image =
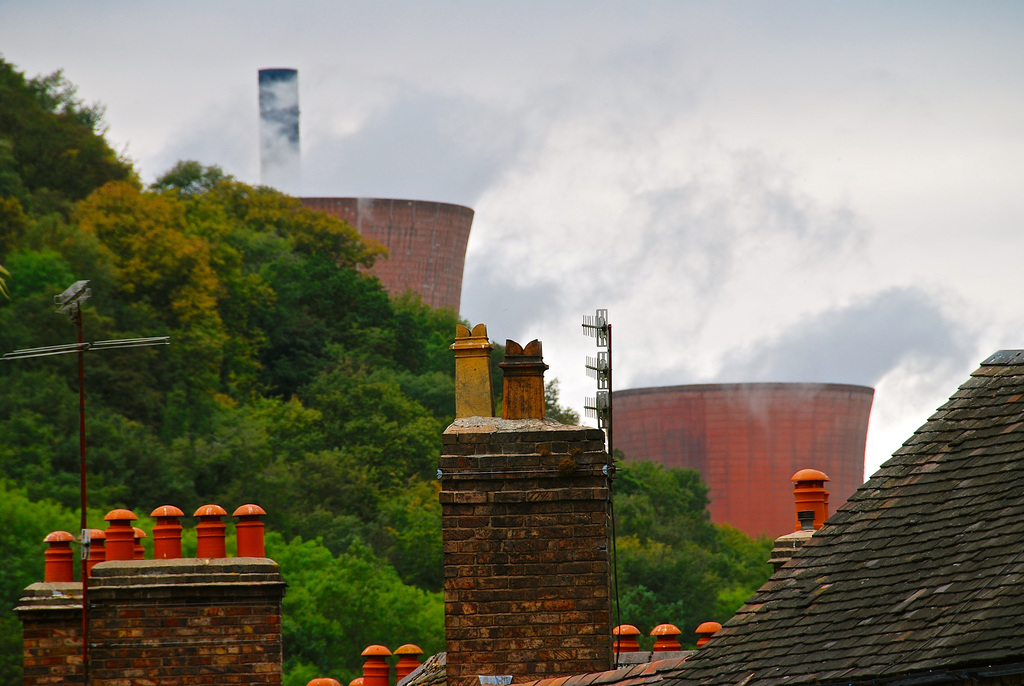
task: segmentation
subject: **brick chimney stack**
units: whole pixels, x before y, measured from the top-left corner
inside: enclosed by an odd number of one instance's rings
[[[445,431],[440,462],[445,588],[446,675],[449,686],[476,686],[480,675],[512,675],[515,682],[611,669],[612,661],[610,570],[610,493],[603,431],[585,427],[571,427],[543,418],[543,364],[538,340],[522,348],[510,340],[502,367],[505,371],[504,418],[474,416],[458,419]]]

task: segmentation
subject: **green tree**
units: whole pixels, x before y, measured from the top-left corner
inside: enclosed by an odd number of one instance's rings
[[[619,584],[619,606],[622,622],[649,628],[664,622],[676,624],[683,631],[684,643],[701,622],[712,620],[723,622],[769,577],[770,568],[767,562],[771,543],[766,537],[755,541],[733,527],[713,525],[707,512],[708,490],[695,470],[665,468],[654,463],[628,460],[618,470],[614,488],[614,502],[617,532],[616,549]]]
[[[6,154],[0,149],[0,194],[13,194],[28,208],[42,213],[53,210],[67,211],[71,205],[108,181],[117,180],[137,182],[132,166],[113,150],[102,136],[102,108],[97,105],[86,106],[76,96],[75,88],[60,72],[30,80],[0,58],[0,137],[10,145]]]
[[[557,377],[548,381],[545,385],[545,416],[568,425],[579,425],[580,419],[578,412],[559,404],[559,383]]]
[[[296,538],[287,543],[271,532],[267,537],[267,551],[279,564],[289,588],[284,600],[282,628],[284,635],[286,681],[296,684],[295,678],[329,674],[345,683],[360,674],[363,647],[374,644],[394,646],[409,642],[420,645],[429,655],[443,649],[443,601],[440,593],[431,593],[403,584],[394,569],[364,546],[355,545],[346,553],[334,555],[319,543]]]
[[[26,586],[43,579],[45,545],[42,540],[51,532],[57,530],[78,531],[78,515],[50,501],[33,501],[22,490],[9,486],[4,480],[0,480],[0,521],[4,522],[0,534],[0,556],[3,560],[0,570],[0,678],[0,684],[22,684],[22,639],[20,622],[12,611]]]

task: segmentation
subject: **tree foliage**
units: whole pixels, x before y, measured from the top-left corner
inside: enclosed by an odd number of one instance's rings
[[[665,621],[681,628],[684,644],[700,623],[711,620],[723,622],[769,577],[770,568],[767,562],[771,543],[766,537],[755,541],[733,527],[714,525],[707,514],[708,490],[695,470],[667,468],[651,462],[628,461],[618,470],[615,484],[616,550],[619,587],[619,610],[622,622],[650,628]]]

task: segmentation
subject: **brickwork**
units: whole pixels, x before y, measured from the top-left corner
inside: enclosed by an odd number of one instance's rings
[[[84,682],[82,666],[82,642],[81,585],[76,582],[36,583],[26,588],[16,610],[22,624],[23,640],[23,686],[41,686],[45,684],[80,684]]]
[[[610,491],[602,469],[608,462],[601,430],[566,426],[550,420],[510,420],[476,417],[457,420],[444,434],[440,470],[445,579],[445,624],[447,648],[447,681],[450,686],[478,684],[477,675],[512,674],[516,683],[545,677],[609,670],[612,660],[610,581]]]
[[[362,236],[376,241],[388,248],[389,256],[378,261],[371,271],[393,296],[409,290],[419,293],[425,303],[435,308],[446,308],[459,312],[466,251],[474,213],[470,208],[452,204],[424,201],[365,198],[309,197],[300,199],[305,207],[330,214],[345,221],[358,230]]]
[[[257,558],[120,561],[97,564],[90,586],[90,682],[96,686],[207,684],[281,684],[282,674],[281,606],[284,587],[276,562]]]
[[[873,388],[836,384],[751,383],[680,386],[636,389],[614,392],[615,446],[631,458],[652,460],[666,466],[698,469],[710,489],[710,513],[715,522],[728,523],[754,536],[765,534],[774,537],[794,531],[794,514],[791,476],[803,467],[821,470],[829,476],[830,508],[833,513],[863,482],[865,443]]]

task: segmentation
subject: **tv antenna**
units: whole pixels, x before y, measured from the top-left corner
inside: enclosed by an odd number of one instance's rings
[[[104,350],[165,345],[171,343],[168,336],[84,342],[81,305],[93,295],[88,280],[79,280],[54,298],[58,313],[68,315],[76,326],[77,342],[73,344],[50,346],[17,350],[4,354],[2,359],[6,361],[78,353],[79,425],[81,517],[80,558],[82,590],[82,609],[83,667],[85,683],[89,683],[88,670],[87,566],[91,537],[87,524],[86,432],[84,361],[84,352],[91,350]]]
[[[605,350],[598,351],[596,358],[586,357],[586,367],[588,376],[596,379],[597,386],[596,397],[586,398],[584,407],[586,415],[597,420],[598,428],[606,430],[609,457],[613,455],[612,388],[612,328],[609,322],[607,309],[597,309],[594,316],[584,315],[583,328],[584,334],[596,338],[596,346]]]

